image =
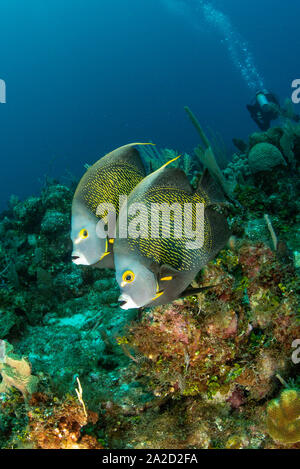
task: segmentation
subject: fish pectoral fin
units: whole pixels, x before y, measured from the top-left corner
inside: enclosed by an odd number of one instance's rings
[[[160,267],[159,276],[159,280],[163,281],[172,280],[177,277],[180,272],[177,270],[166,264],[164,264]]]
[[[206,168],[204,171],[200,181],[198,185],[197,191],[201,193],[204,192],[210,203],[220,203],[226,201],[224,190],[219,182],[217,177],[212,175],[208,169]]]
[[[180,298],[184,298],[190,296],[192,296],[215,287],[219,285],[218,284],[216,285],[211,285],[202,287],[194,288],[189,288],[182,292],[180,296]]]

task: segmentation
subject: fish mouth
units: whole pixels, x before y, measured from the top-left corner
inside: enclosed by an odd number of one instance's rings
[[[118,300],[120,307],[121,308],[126,310],[130,309],[134,309],[138,307],[129,295],[125,294],[121,294]]]
[[[76,255],[72,255],[71,258],[73,263],[77,265],[78,265],[82,263],[80,257],[81,256]]]
[[[81,264],[85,265],[88,264],[85,259],[84,256],[80,255],[82,256],[75,254],[77,253],[75,253],[71,255],[72,262],[77,265],[81,265]]]
[[[127,304],[127,301],[125,300],[118,300],[119,302],[119,306],[124,309],[123,307]]]

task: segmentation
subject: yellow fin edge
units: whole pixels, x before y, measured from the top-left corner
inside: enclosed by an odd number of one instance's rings
[[[159,291],[161,292],[157,292],[156,296],[154,298],[153,297],[151,301],[153,301],[157,299],[162,295],[163,295],[164,291]]]
[[[99,260],[100,261],[106,256],[110,254],[110,252],[107,252],[103,254]]]
[[[133,146],[138,145],[149,145],[156,146],[156,144],[147,142],[148,143],[134,142],[136,143],[128,144]]]
[[[104,254],[100,257],[99,261],[100,261],[106,256],[111,253],[108,251],[108,244],[109,242],[107,237],[106,239],[105,250]]]
[[[165,167],[178,159],[183,155],[180,155],[172,159],[160,167],[159,169],[161,169]]]

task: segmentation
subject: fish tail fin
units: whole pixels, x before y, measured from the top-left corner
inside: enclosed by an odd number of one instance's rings
[[[199,183],[196,191],[212,204],[218,203],[222,203],[226,202],[225,194],[221,186],[211,175],[208,169],[205,169],[203,174]]]

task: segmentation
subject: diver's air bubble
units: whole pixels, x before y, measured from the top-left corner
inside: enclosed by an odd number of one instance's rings
[[[247,43],[233,26],[229,17],[219,10],[214,7],[213,4],[204,0],[162,0],[166,6],[174,12],[184,17],[197,29],[201,29],[201,24],[205,23],[211,26],[222,35],[221,43],[227,48],[230,57],[235,68],[239,73],[249,88],[253,91],[265,88],[263,79],[258,71],[252,54]]]

